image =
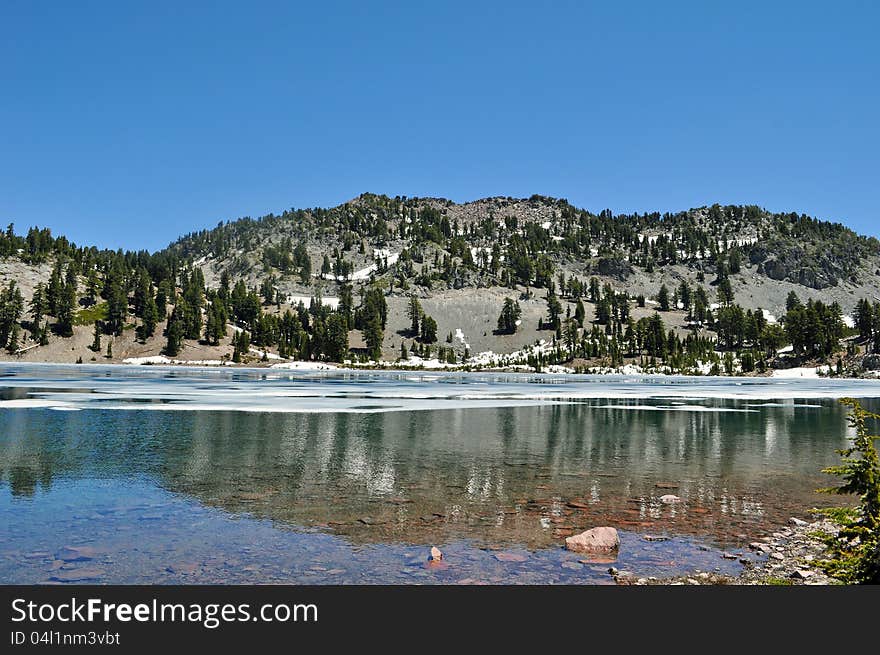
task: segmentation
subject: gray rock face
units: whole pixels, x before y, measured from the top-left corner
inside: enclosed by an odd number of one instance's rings
[[[775,259],[771,259],[763,263],[765,274],[772,279],[779,281],[783,280],[788,276],[788,271],[782,263]]]
[[[603,257],[597,263],[597,272],[602,275],[616,279],[620,281],[624,281],[632,274],[633,270],[631,265],[623,259],[608,257]]]

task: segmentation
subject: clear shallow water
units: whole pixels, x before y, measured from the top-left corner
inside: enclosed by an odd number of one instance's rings
[[[880,385],[871,381],[655,378],[380,373],[305,373],[259,369],[197,370],[75,366],[3,366],[0,377],[0,582],[280,582],[315,583],[496,582],[529,583],[610,582],[607,562],[590,562],[561,548],[565,535],[598,525],[614,525],[623,532],[618,567],[643,575],[670,575],[699,569],[735,572],[740,564],[720,557],[722,549],[733,553],[813,506],[835,501],[812,491],[831,482],[819,469],[833,463],[846,435],[846,413],[834,398],[857,395],[876,408]],[[441,567],[424,563],[431,544],[447,554]],[[671,492],[683,500],[670,506],[658,500]],[[645,541],[645,534],[668,537],[668,541]]]

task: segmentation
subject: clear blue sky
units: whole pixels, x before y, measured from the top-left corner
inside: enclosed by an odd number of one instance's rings
[[[749,203],[841,221],[864,233],[880,234],[880,68],[879,9],[871,2],[480,2],[53,2],[3,0],[0,6],[0,223],[14,221],[19,232],[37,223],[82,243],[110,247],[158,249],[183,233],[244,215],[257,216],[286,208],[337,205],[362,192],[444,196],[461,202],[491,195],[553,195],[589,209],[623,211],[674,210],[714,203]]]

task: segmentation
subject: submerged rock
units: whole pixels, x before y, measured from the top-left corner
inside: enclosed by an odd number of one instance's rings
[[[87,580],[91,580],[99,578],[105,575],[105,570],[94,568],[82,568],[84,569],[64,570],[60,570],[55,572],[50,576],[50,580],[61,582],[79,582]]]
[[[504,552],[500,552],[495,554],[495,558],[500,561],[505,562],[524,562],[528,559],[526,555],[515,553]]]
[[[60,549],[56,555],[57,558],[66,562],[76,562],[92,560],[96,557],[97,553],[94,548],[87,546],[80,546],[76,547],[66,546]]]
[[[603,526],[591,529],[579,534],[566,538],[565,542],[567,549],[575,552],[594,553],[609,553],[617,551],[620,545],[618,533],[615,528]]]
[[[651,542],[657,542],[668,541],[669,537],[665,536],[655,535],[645,534],[647,535],[643,535],[643,540]]]

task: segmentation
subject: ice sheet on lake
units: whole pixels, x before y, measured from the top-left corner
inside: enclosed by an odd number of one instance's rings
[[[217,368],[186,369],[159,366],[41,365],[15,363],[0,365],[0,409],[111,409],[324,413],[356,413],[512,407],[590,403],[605,400],[615,409],[682,412],[757,411],[761,404],[740,401],[768,401],[762,406],[811,407],[805,400],[850,397],[880,397],[880,382],[872,380],[741,378],[611,375],[602,376],[495,373],[430,372],[425,373],[378,371]],[[607,407],[590,404],[597,409]]]

